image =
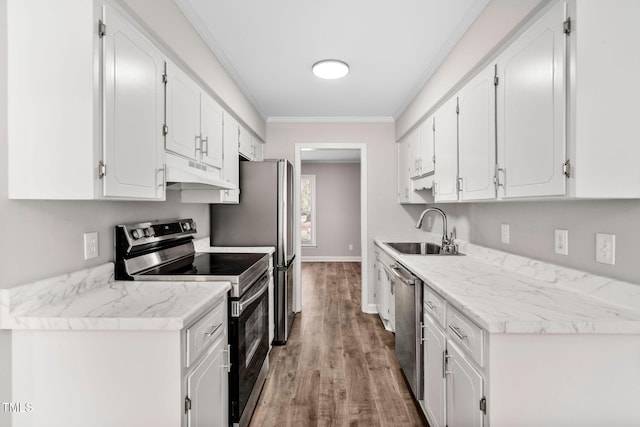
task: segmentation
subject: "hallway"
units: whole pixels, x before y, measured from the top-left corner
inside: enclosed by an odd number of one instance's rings
[[[302,263],[303,311],[297,314],[287,346],[274,346],[270,358],[270,371],[261,396],[250,424],[251,427],[270,426],[427,426],[410,394],[394,355],[394,335],[384,329],[377,315],[360,312],[360,263]]]

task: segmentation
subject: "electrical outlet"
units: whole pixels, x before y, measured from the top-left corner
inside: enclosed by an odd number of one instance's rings
[[[433,220],[431,216],[427,216],[427,229],[431,230],[433,224],[432,223]]]
[[[348,250],[351,251],[353,251],[353,244],[349,244],[348,246]]]
[[[86,260],[98,257],[98,232],[91,232],[87,233],[84,233],[84,259]]]
[[[596,233],[596,261],[602,263],[606,264],[615,265],[615,234]]]
[[[501,242],[504,244],[509,244],[510,242],[510,229],[509,224],[501,224]]]
[[[555,249],[555,253],[563,255],[568,255],[568,230],[555,229],[555,243],[554,245]]]

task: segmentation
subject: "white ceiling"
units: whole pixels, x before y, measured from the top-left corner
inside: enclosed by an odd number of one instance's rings
[[[269,0],[175,0],[240,87],[265,119],[290,118],[396,118],[424,85],[443,59],[489,0]],[[350,64],[351,73],[342,80],[322,81],[311,74],[311,66],[320,59],[340,59]]]

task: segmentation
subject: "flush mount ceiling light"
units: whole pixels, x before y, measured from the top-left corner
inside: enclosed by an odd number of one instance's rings
[[[349,72],[349,67],[347,63],[343,61],[331,59],[317,61],[312,67],[312,71],[314,75],[320,78],[325,79],[338,79],[346,76]]]

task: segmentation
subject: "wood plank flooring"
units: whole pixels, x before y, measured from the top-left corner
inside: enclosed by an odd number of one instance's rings
[[[276,426],[428,426],[411,396],[394,355],[394,335],[384,329],[378,315],[361,313],[360,284],[360,263],[302,263],[303,311],[297,314],[287,345],[273,347],[270,358],[270,370],[265,385],[249,427]]]

